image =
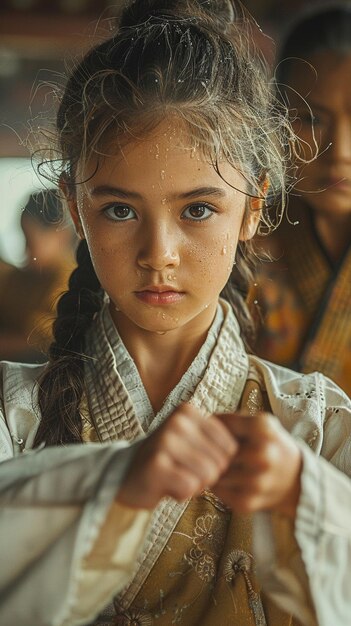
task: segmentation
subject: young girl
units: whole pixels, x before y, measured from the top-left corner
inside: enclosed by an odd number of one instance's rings
[[[263,206],[277,198],[292,135],[284,116],[272,106],[262,65],[248,51],[251,24],[237,3],[214,3],[195,1],[137,0],[124,10],[116,35],[89,53],[69,79],[58,113],[60,184],[81,241],[68,292],[61,297],[47,366],[2,365],[1,452],[4,461],[0,473],[2,559],[0,617],[1,626],[98,624],[103,625],[200,625],[289,626],[293,624],[346,626],[350,613],[348,562],[351,550],[350,487],[350,402],[340,389],[317,373],[304,377],[246,354],[237,319],[241,320],[243,334],[250,322],[240,294],[245,284],[244,245],[255,233]]]
[[[330,377],[350,395],[351,389],[351,183],[350,175],[351,159],[351,92],[350,87],[351,65],[351,8],[349,2],[304,15],[297,21],[283,45],[277,74],[282,94],[288,103],[307,159],[313,157],[316,142],[319,146],[319,156],[301,168],[289,204],[290,224],[285,218],[281,227],[268,240],[275,262],[261,264],[260,293],[255,296],[261,306],[263,319],[257,350],[260,355],[281,364],[305,372],[319,370]]]

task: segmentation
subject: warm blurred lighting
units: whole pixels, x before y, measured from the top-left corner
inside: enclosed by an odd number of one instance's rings
[[[6,261],[20,266],[24,259],[24,240],[20,226],[20,216],[21,210],[25,205],[31,192],[39,190],[43,188],[33,169],[30,159],[20,158],[0,158],[0,186],[1,192],[0,215],[0,257]]]
[[[21,61],[18,55],[15,51],[5,47],[0,47],[0,76],[4,78],[11,77],[15,75],[20,71],[21,65]]]
[[[6,11],[10,12],[16,11],[19,13],[31,12],[39,14],[65,14],[85,15],[89,14],[98,17],[104,12],[111,9],[115,13],[116,7],[120,7],[123,3],[123,0],[46,0],[1,0],[0,11]]]
[[[89,4],[89,0],[61,0],[59,4],[62,11],[69,13],[79,13],[84,11],[88,8]]]

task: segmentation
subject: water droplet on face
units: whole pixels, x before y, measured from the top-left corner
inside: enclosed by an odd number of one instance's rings
[[[161,170],[160,175],[162,180],[165,180],[165,175],[166,177],[165,170]]]
[[[167,198],[164,198],[161,200],[161,204],[164,205],[165,205],[167,200],[165,199]]]
[[[33,257],[33,261],[37,261],[37,257]]]
[[[166,317],[167,317],[165,313],[162,313],[161,317],[163,318],[161,319],[166,319]]]
[[[227,253],[227,247],[225,246],[224,245],[221,251],[221,255],[226,255]]]
[[[176,276],[171,274],[168,274],[167,276],[167,280],[172,281],[176,279]]]

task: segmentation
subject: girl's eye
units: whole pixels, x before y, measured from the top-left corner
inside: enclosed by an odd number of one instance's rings
[[[209,218],[216,211],[211,206],[203,203],[195,204],[188,207],[183,211],[182,216],[193,221],[203,221]]]
[[[312,125],[315,127],[322,124],[322,121],[320,117],[309,112],[304,112],[306,113],[300,113],[299,118],[302,124],[312,126]]]
[[[104,211],[108,218],[115,221],[126,221],[136,218],[136,213],[132,208],[127,205],[114,203],[105,208]]]

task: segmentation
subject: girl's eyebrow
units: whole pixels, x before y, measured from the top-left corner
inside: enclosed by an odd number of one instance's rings
[[[182,198],[182,199],[195,197],[204,195],[207,196],[211,195],[219,197],[223,197],[227,194],[223,188],[208,186],[206,187],[199,187],[189,191],[180,194],[176,197]]]
[[[112,195],[125,198],[143,199],[143,196],[139,193],[121,188],[108,185],[102,185],[91,188],[90,193],[93,197]],[[170,195],[170,199],[183,199],[192,198],[200,196],[211,196],[224,197],[226,194],[225,189],[211,186],[207,186],[205,187],[199,187],[182,193]]]
[[[127,190],[121,188],[108,185],[100,185],[90,189],[90,195],[95,196],[95,197],[113,195],[125,198],[129,197],[138,199],[142,198],[141,194]]]

